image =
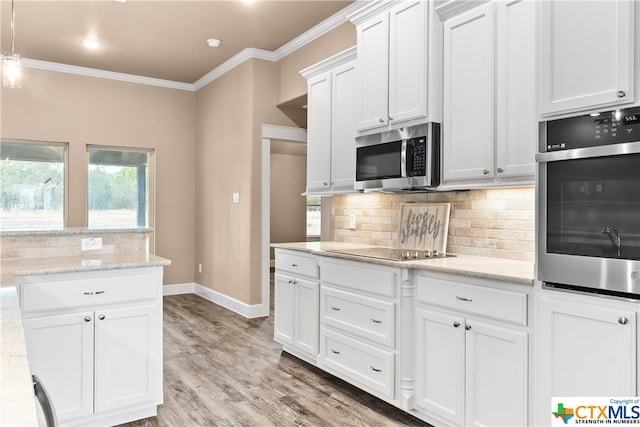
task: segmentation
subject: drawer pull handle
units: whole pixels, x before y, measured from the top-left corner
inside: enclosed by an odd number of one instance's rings
[[[298,265],[296,264],[291,264],[292,267],[298,267]]]
[[[331,349],[331,352],[337,355],[341,354],[340,353],[340,352],[333,349]]]
[[[471,325],[467,324],[465,326],[465,330],[469,330],[471,329]]]
[[[331,306],[331,309],[334,311],[339,311],[342,310],[338,307]]]
[[[103,320],[105,319],[105,315],[103,314],[102,313],[99,317],[99,320]]]
[[[89,322],[91,321],[91,317],[89,316],[85,316],[84,319],[85,322]]]
[[[372,366],[370,366],[370,369],[374,371],[375,372],[382,372],[382,370],[380,369],[378,369]]]
[[[626,92],[622,90],[619,90],[616,94],[616,95],[618,98],[622,98],[626,96]]]
[[[472,299],[458,296],[456,296],[456,299],[461,301],[468,302],[472,302]]]
[[[106,292],[103,290],[101,291],[90,291],[84,292],[84,295],[98,295],[103,294]]]
[[[625,317],[620,317],[618,320],[619,324],[624,325],[626,325],[628,323],[628,319]]]
[[[371,320],[372,322],[377,324],[381,324],[382,322],[383,321],[371,318]]]
[[[456,321],[453,323],[453,325],[456,329],[457,328],[460,326],[460,323]]]

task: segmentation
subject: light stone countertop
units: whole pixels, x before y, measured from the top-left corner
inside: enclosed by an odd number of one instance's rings
[[[170,265],[170,260],[152,254],[136,253],[123,253],[106,255],[66,256],[47,258],[20,258],[0,259],[0,284],[5,287],[0,289],[0,427],[39,426],[27,356],[16,290],[13,284],[16,276],[22,276],[50,274],[164,266]]]
[[[16,288],[2,288],[0,292],[0,426],[5,427],[29,426],[30,427],[39,425],[36,409],[36,404],[26,352],[26,349],[18,305]]]
[[[151,228],[122,228],[93,229],[85,227],[68,227],[63,229],[41,230],[27,230],[5,231],[0,231],[0,237],[36,236],[59,236],[68,235],[91,234],[107,234],[130,233],[151,233],[155,230]]]
[[[454,257],[425,260],[407,261],[396,261],[330,252],[335,250],[376,247],[371,245],[325,241],[321,242],[308,242],[274,243],[271,247],[294,250],[320,255],[352,260],[368,262],[376,264],[459,275],[483,279],[494,280],[532,286],[534,282],[534,264],[529,262],[497,258],[458,254]]]

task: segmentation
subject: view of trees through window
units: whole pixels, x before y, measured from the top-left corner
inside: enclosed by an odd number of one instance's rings
[[[149,168],[151,152],[146,150],[141,150],[89,147],[89,166],[88,217],[90,228],[142,228],[149,227],[150,178]]]
[[[65,225],[65,180],[66,144],[54,143],[40,143],[24,141],[1,141],[0,148],[0,230],[43,230],[62,229]]]
[[[311,196],[307,196],[307,231],[306,233],[307,237],[319,237],[321,230],[321,197],[316,195]]]

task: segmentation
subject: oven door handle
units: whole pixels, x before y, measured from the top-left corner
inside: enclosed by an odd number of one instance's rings
[[[536,154],[536,161],[539,163],[544,163],[554,161],[581,159],[610,156],[640,153],[640,141],[638,142],[633,142],[598,146],[541,153]]]

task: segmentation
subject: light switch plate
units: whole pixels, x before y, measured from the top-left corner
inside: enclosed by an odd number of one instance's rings
[[[349,217],[349,224],[348,228],[353,230],[356,229],[356,215],[354,214],[350,214]]]
[[[238,193],[233,193],[233,203],[239,203],[240,198],[240,194]]]

